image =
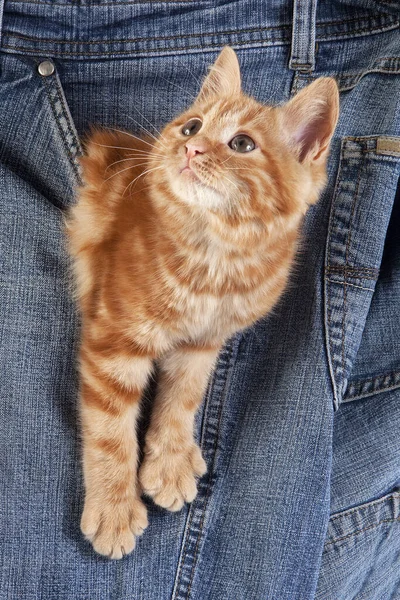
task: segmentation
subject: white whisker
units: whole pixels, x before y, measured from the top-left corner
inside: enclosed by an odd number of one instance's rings
[[[145,160],[145,157],[143,156],[137,156],[139,157],[135,157],[127,158],[115,161],[109,165],[107,167],[105,170],[106,171],[115,165],[122,162],[131,161]],[[137,164],[133,165],[131,166],[140,166]],[[161,158],[156,159],[159,160],[161,163]],[[141,163],[144,164],[148,164],[146,163]]]
[[[226,167],[226,170],[238,170],[242,171],[247,170],[254,171],[254,169],[250,168],[246,168],[242,167],[232,168]]]
[[[158,156],[162,157],[163,155],[159,153],[157,153],[153,151],[148,152],[148,151],[139,150],[131,149],[132,154],[130,156],[136,155],[139,156],[143,155],[144,156]]]
[[[189,69],[180,59],[179,56],[176,55],[175,57],[180,63],[189,73],[195,80],[198,85],[201,86],[201,81],[195,76],[194,72]]]
[[[229,157],[220,163],[221,165],[226,163],[226,162],[232,158],[233,158],[234,155],[229,155],[231,156],[227,156]]]
[[[149,164],[146,162],[144,163],[136,164],[120,170],[115,173],[114,173],[109,177],[102,182],[104,183],[106,182],[117,175],[119,175],[126,171],[135,167],[143,166]]]
[[[90,144],[93,144],[102,147],[117,149],[124,150],[132,151],[134,150],[133,148],[117,146],[112,145],[100,144],[96,142],[92,141],[90,141]]]
[[[155,146],[149,142],[129,132],[121,130],[117,128],[109,127],[109,129],[123,134],[133,138],[141,142],[142,142],[151,147],[154,148]]]
[[[171,85],[183,91],[194,100],[197,98],[182,87],[178,85],[173,83],[168,79],[163,77],[164,76],[159,75],[160,78],[165,80],[166,81]]]
[[[156,167],[146,170],[133,180],[129,184],[125,189],[122,195],[125,195],[126,190],[130,187],[139,179],[147,174],[156,170],[161,169],[163,168],[162,164],[161,166]]]
[[[161,133],[145,116],[136,106],[133,106],[133,109],[137,111],[141,116],[155,131],[164,141],[168,141],[166,139]],[[143,127],[142,125],[131,116],[127,114],[124,115],[133,121],[140,126]],[[150,135],[155,139],[157,139],[154,135],[150,133],[147,129],[143,128]]]
[[[241,191],[238,185],[234,182],[228,177],[226,175],[222,175],[224,179],[225,179],[232,185],[240,192]]]

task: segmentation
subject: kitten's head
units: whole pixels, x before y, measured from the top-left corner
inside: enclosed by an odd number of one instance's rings
[[[338,117],[338,92],[336,82],[330,78],[320,78],[301,91],[285,105],[277,107],[264,106],[242,92],[240,70],[235,51],[225,46],[212,67],[195,101],[189,109],[165,127],[154,151],[154,163],[163,167],[155,171],[154,178],[179,201],[218,213],[256,218],[265,221],[277,214],[305,213],[308,205],[316,201],[326,181],[326,162],[330,143]]]

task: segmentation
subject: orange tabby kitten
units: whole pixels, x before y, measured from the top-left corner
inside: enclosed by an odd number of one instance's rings
[[[241,92],[239,65],[234,51],[226,46],[211,69],[193,106],[165,127],[158,139],[139,140],[127,133],[102,130],[93,133],[87,144],[87,156],[82,159],[85,184],[68,221],[70,251],[73,256],[83,327],[80,355],[80,409],[83,437],[83,462],[86,493],[81,529],[98,553],[117,559],[133,550],[136,538],[147,526],[146,509],[140,498],[142,490],[160,506],[175,512],[196,497],[196,478],[204,474],[207,468],[193,436],[194,418],[221,346],[232,334],[248,326],[270,311],[284,290],[295,253],[302,218],[309,205],[316,201],[326,181],[326,158],[338,115],[338,91],[334,80],[321,77],[282,107],[263,106]],[[145,444],[145,457],[137,476],[138,448],[135,432],[142,394],[156,360],[160,368],[160,380]]]

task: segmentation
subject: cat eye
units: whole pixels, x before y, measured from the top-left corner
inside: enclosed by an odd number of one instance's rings
[[[255,149],[255,142],[247,135],[243,134],[239,134],[232,139],[228,144],[230,148],[236,152],[243,153],[249,152]]]
[[[202,121],[199,119],[194,118],[194,119],[189,120],[183,127],[181,131],[182,134],[186,136],[192,136],[194,135],[201,129],[202,125]]]

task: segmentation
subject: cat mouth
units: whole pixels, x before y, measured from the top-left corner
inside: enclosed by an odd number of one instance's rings
[[[218,191],[218,189],[209,181],[209,177],[206,177],[201,168],[199,174],[194,170],[190,164],[184,164],[179,170],[179,174],[183,179],[186,184],[190,186],[194,186],[207,189],[207,190]],[[196,168],[197,165],[192,165]]]
[[[186,166],[180,170],[180,175],[182,175],[183,173],[184,176],[189,178],[194,181],[200,181],[199,177],[197,176],[191,168],[189,165]]]
[[[202,187],[210,189],[210,188],[213,189],[213,186],[208,182],[204,181],[204,179],[195,173],[195,171],[188,165],[187,165],[180,170],[180,175],[184,177],[188,182],[191,182]]]

